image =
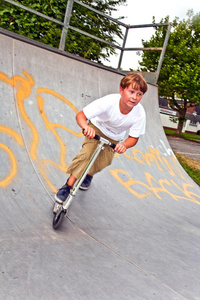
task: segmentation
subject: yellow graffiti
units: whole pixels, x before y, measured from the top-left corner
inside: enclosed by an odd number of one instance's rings
[[[115,178],[121,184],[136,197],[140,199],[141,199],[151,194],[152,193],[148,191],[149,189],[147,185],[139,181],[132,179],[128,172],[125,171],[120,169],[113,169],[115,170],[110,170],[110,172]],[[142,186],[142,190],[148,190],[145,192],[140,193],[130,187],[133,185],[137,185]],[[121,175],[122,174],[127,176],[128,178],[128,180],[126,182],[122,180],[119,174]]]
[[[56,193],[57,191],[57,190],[53,184],[52,184],[47,175],[48,172],[46,170],[49,165],[53,165],[56,168],[62,172],[66,172],[66,167],[64,164],[63,166],[56,163],[51,160],[47,159],[43,159],[42,161],[41,159],[38,165],[40,172],[42,175],[45,181],[48,185],[52,192]]]
[[[16,175],[17,171],[17,162],[14,155],[10,149],[5,145],[1,143],[0,144],[0,148],[4,150],[7,153],[10,160],[11,165],[11,169],[9,174],[5,177],[6,178],[0,181],[0,185],[1,187],[5,187],[10,184],[15,175]]]
[[[39,110],[43,120],[45,124],[46,129],[51,131],[54,136],[57,140],[60,146],[60,164],[58,164],[48,159],[41,160],[39,163],[39,168],[42,175],[45,180],[50,188],[53,192],[56,192],[56,189],[48,178],[46,172],[44,171],[46,167],[50,164],[53,165],[61,171],[66,173],[67,166],[66,161],[67,153],[67,149],[65,144],[62,140],[58,133],[57,134],[56,128],[61,128],[65,130],[78,137],[81,137],[82,135],[81,131],[77,133],[69,128],[60,124],[56,123],[51,123],[48,118],[44,108],[44,101],[43,97],[38,94],[49,94],[64,102],[66,104],[76,113],[77,115],[78,111],[74,105],[68,100],[64,97],[56,92],[52,90],[43,88],[38,88],[37,91],[38,95],[37,96],[37,101]]]
[[[1,187],[5,187],[9,185],[16,174],[17,172],[17,161],[13,153],[8,146],[1,143],[0,144],[0,148],[7,153],[8,156],[11,164],[10,172],[4,179],[0,181],[0,185]],[[23,146],[23,141],[20,135],[12,129],[10,127],[3,125],[0,124],[0,132],[4,133],[15,139],[16,142],[21,146]]]
[[[44,100],[41,94],[46,95],[48,94],[53,96],[62,101],[66,104],[77,114],[78,112],[77,108],[68,100],[64,97],[56,92],[52,90],[44,88],[38,88],[36,97],[39,111],[44,122],[47,130],[50,130],[57,140],[60,146],[60,164],[56,163],[49,159],[43,159],[38,162],[38,166],[43,177],[53,192],[55,189],[53,185],[48,178],[44,171],[45,167],[49,164],[53,165],[57,168],[63,172],[67,169],[66,159],[67,153],[67,148],[65,144],[60,137],[55,128],[61,128],[65,130],[78,137],[82,136],[81,130],[78,134],[67,127],[57,123],[51,123],[47,117],[44,107]],[[34,160],[38,159],[37,152],[39,141],[39,133],[36,127],[30,119],[26,112],[24,104],[24,100],[30,96],[32,87],[36,84],[31,74],[25,71],[23,71],[25,78],[19,75],[15,75],[10,78],[4,73],[0,72],[0,80],[5,83],[12,87],[16,88],[16,98],[17,106],[19,110],[20,114],[31,130],[32,134],[32,139],[29,152],[30,156]],[[11,129],[1,124],[0,131],[10,135],[11,135]],[[19,143],[19,138],[21,144],[22,138],[18,135],[13,135],[12,131],[12,135]],[[13,170],[16,167],[12,164]],[[12,174],[16,174],[16,171],[15,172]]]
[[[67,167],[65,162],[67,153],[66,147],[62,140],[55,129],[56,128],[60,128],[64,129],[74,135],[78,137],[82,136],[82,133],[77,133],[66,127],[60,124],[55,123],[51,123],[48,119],[44,109],[44,99],[40,96],[38,94],[37,98],[38,102],[38,106],[42,117],[44,122],[45,122],[45,126],[47,130],[51,130],[51,131],[56,138],[58,142],[60,145],[61,150],[60,157],[61,166],[66,169]],[[74,105],[69,101],[65,98],[57,93],[53,91],[48,89],[40,88],[41,89],[37,89],[37,93],[43,93],[50,94],[54,96],[58,99],[62,101],[68,105],[77,115],[78,111]]]
[[[35,126],[31,120],[30,119],[25,110],[24,104],[24,100],[30,96],[32,87],[34,86],[35,82],[32,76],[32,75],[25,71],[23,71],[25,78],[21,76],[17,75],[15,75],[10,78],[6,75],[4,73],[0,72],[0,80],[8,84],[12,87],[16,87],[16,97],[17,105],[22,117],[27,124],[30,128],[33,134],[32,143],[30,147],[30,152],[32,159],[36,160],[36,149],[39,142],[39,135],[37,130]]]
[[[178,166],[176,158],[173,156],[171,156],[172,161],[173,165],[171,165],[163,155],[162,157],[160,153],[157,148],[151,147],[149,147],[149,152],[141,153],[143,152],[135,148],[132,149],[132,156],[126,153],[123,154],[129,159],[135,160],[137,162],[144,165],[146,164],[149,166],[150,166],[154,163],[155,163],[158,170],[158,171],[163,172],[163,169],[167,170],[170,175],[174,177],[175,177],[177,173],[183,180],[184,178],[184,177],[181,171]]]
[[[140,199],[142,199],[146,197],[151,195],[155,195],[158,199],[162,199],[162,198],[159,193],[165,193],[172,197],[175,201],[181,199],[191,201],[195,203],[200,205],[200,201],[197,201],[194,197],[200,199],[200,196],[188,190],[187,187],[194,187],[190,184],[184,183],[182,184],[182,188],[176,184],[175,183],[174,181],[165,179],[161,179],[157,180],[150,174],[146,172],[144,173],[147,183],[144,183],[133,179],[129,173],[123,170],[119,169],[113,169],[115,170],[110,170],[110,172],[116,180],[135,196]],[[173,185],[180,191],[178,192],[182,192],[184,196],[180,196],[172,193],[169,190],[166,186],[168,187],[172,186]],[[129,179],[127,181],[123,180],[124,176],[119,176],[121,175],[127,175],[124,177]]]
[[[1,125],[0,123],[0,132],[2,132],[14,138],[21,147],[23,145],[23,141],[21,136],[15,131],[9,127],[4,125]]]

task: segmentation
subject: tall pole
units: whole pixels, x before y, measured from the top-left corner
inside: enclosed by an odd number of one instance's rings
[[[121,64],[123,56],[124,50],[125,47],[128,34],[129,26],[126,27],[125,35],[123,40],[123,44],[121,50],[120,57],[118,63],[118,69],[117,67],[118,71],[121,67]]]
[[[65,47],[66,40],[66,36],[69,28],[70,20],[73,6],[74,0],[68,0],[65,13],[64,24],[62,31],[59,47],[60,50],[64,51]]]
[[[168,40],[170,35],[170,32],[172,24],[170,23],[169,23],[167,32],[165,38],[164,42],[163,47],[159,61],[158,68],[157,66],[157,71],[155,72],[156,78],[155,77],[156,82],[154,83],[157,83],[159,76],[163,61],[166,50],[167,44],[168,44]]]

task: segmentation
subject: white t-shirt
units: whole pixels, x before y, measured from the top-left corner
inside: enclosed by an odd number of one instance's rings
[[[111,94],[104,97],[98,99],[90,103],[90,104],[83,108],[83,111],[87,119],[89,120],[108,137],[114,140],[119,141],[123,139],[125,135],[127,130],[129,130],[129,135],[136,138],[145,133],[146,121],[146,115],[143,107],[140,103],[135,106],[129,113],[125,115],[120,112],[119,104],[121,96],[120,94]]]

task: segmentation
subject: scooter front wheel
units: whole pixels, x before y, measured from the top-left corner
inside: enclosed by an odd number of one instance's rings
[[[65,215],[66,211],[61,208],[62,209],[57,210],[59,211],[54,215],[53,221],[53,225],[52,223],[54,229],[58,229],[60,226],[62,222]]]

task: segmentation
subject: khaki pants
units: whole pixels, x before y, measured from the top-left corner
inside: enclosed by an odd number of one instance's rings
[[[71,174],[77,179],[79,179],[85,168],[96,148],[99,142],[100,141],[98,141],[94,139],[90,140],[86,136],[83,142],[81,150],[79,152],[72,161],[67,170],[67,174]],[[111,164],[114,154],[115,153],[111,150],[113,149],[107,145],[104,145],[104,148],[99,154],[89,171],[89,174],[92,176],[106,167]],[[95,129],[95,133],[104,138],[115,144],[119,142],[114,140],[113,140],[104,135],[99,129],[90,122],[89,121],[89,126]]]

